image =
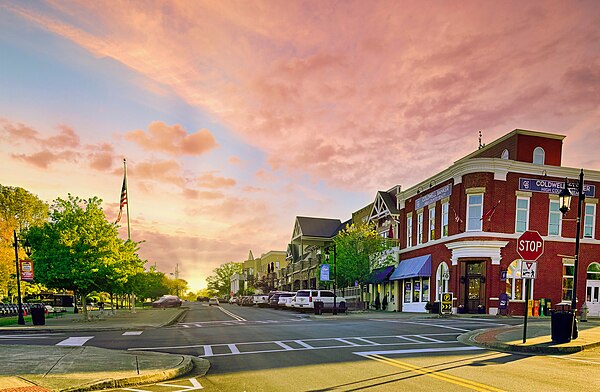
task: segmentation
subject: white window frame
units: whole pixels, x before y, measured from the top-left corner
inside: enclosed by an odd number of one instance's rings
[[[544,165],[545,163],[545,151],[541,146],[540,148],[539,146],[534,149],[533,154],[533,163],[535,164]]]
[[[563,216],[559,209],[560,207],[560,203],[558,199],[550,199],[549,204],[548,227],[548,236],[558,237],[562,236],[562,222]],[[557,234],[551,233],[550,227],[551,223],[551,219],[552,215],[557,215],[558,217],[558,232]],[[552,207],[554,203],[556,207],[555,211]]]
[[[449,234],[449,204],[449,202],[442,203],[442,210],[441,229],[441,238],[447,237]]]
[[[483,231],[483,220],[481,219],[483,215],[484,193],[474,193],[470,194],[467,194],[467,226],[466,231]],[[471,217],[470,212],[472,205],[473,207],[480,206],[480,211],[475,217]],[[471,197],[481,196],[481,204],[471,204]],[[477,227],[473,228],[471,224],[472,221],[477,223]]]
[[[529,228],[530,203],[530,197],[518,196],[516,199],[515,223],[515,233],[522,233],[528,230]],[[519,220],[518,219],[519,215],[519,211],[523,211],[523,209],[519,207],[519,200],[523,200],[527,202],[527,206],[525,210],[526,214],[525,226],[524,230],[519,230],[518,227]]]
[[[596,205],[597,204],[586,203],[584,206],[584,218],[583,237],[586,238],[594,238],[595,228]],[[591,226],[591,231],[590,235],[586,235],[586,228]],[[591,214],[587,214],[588,208],[589,206],[593,210]],[[591,225],[588,226],[588,220],[591,219]]]
[[[429,224],[428,237],[428,241],[434,240],[435,238],[435,204],[428,209],[428,218]]]
[[[413,223],[412,214],[407,216],[407,234],[406,239],[407,237],[407,242],[406,246],[407,248],[412,247],[413,229]]]
[[[423,242],[423,213],[422,211],[417,214],[417,245],[421,245]]]
[[[526,279],[522,279],[521,274],[521,268],[522,259],[515,259],[509,266],[507,273],[506,280],[511,282],[511,293],[507,293],[511,301],[518,301],[523,302],[525,301]],[[521,285],[521,290],[522,298],[518,299],[515,299],[516,285]],[[534,279],[531,279],[530,286],[529,298],[532,299],[534,294]],[[510,267],[514,266],[513,272],[510,274]]]
[[[448,292],[449,286],[450,271],[448,266],[445,262],[441,262],[438,267],[436,273],[436,277],[437,301],[441,301],[443,293]],[[443,279],[444,272],[448,272],[448,279]]]

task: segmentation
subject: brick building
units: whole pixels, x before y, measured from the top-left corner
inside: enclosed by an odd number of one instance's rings
[[[424,303],[438,301],[442,292],[452,292],[454,296],[454,311],[497,313],[501,293],[509,295],[508,313],[524,314],[524,281],[521,277],[521,260],[516,251],[516,240],[526,230],[538,230],[545,242],[544,252],[538,261],[537,276],[529,288],[531,299],[548,298],[553,304],[570,302],[573,294],[573,261],[578,197],[573,197],[571,209],[564,218],[558,209],[558,193],[564,188],[565,178],[569,178],[571,187],[576,188],[580,169],[561,166],[562,147],[565,136],[517,129],[457,161],[447,169],[405,190],[385,193],[382,197],[386,202],[373,218],[380,227],[393,227],[390,231],[399,241],[399,265],[391,276],[390,294],[402,300],[396,301],[394,311],[425,311]],[[585,299],[591,314],[600,315],[599,293],[600,289],[600,230],[596,223],[598,214],[596,190],[600,184],[600,171],[584,169],[585,197],[582,216],[582,233],[579,261],[578,292],[579,308]]]

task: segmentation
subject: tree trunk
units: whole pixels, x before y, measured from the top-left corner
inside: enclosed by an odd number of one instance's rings
[[[87,321],[89,321],[89,315],[87,309],[87,302],[86,295],[82,295],[82,304],[84,319]]]

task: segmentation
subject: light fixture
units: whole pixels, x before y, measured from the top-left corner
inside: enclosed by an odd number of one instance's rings
[[[559,205],[560,205],[559,209],[563,216],[567,214],[567,213],[570,209],[571,199],[572,199],[572,195],[568,188],[568,180],[569,179],[565,178],[565,184],[564,188],[559,194]]]

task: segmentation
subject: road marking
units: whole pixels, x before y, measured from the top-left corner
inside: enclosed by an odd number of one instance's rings
[[[212,356],[213,354],[212,347],[209,345],[205,345],[203,346],[204,352],[204,356]]]
[[[138,389],[128,388],[122,388],[123,390],[135,392],[153,392],[151,391]]]
[[[352,339],[362,341],[370,345],[379,345],[379,343],[374,342],[367,339],[361,338],[356,337],[358,338],[354,338]]]
[[[415,336],[420,338],[426,340],[437,343],[439,343],[443,342],[443,341],[425,336],[421,335],[415,335]]]
[[[126,336],[135,336],[140,335],[144,332],[142,331],[127,331],[129,332],[125,332],[121,335]]]
[[[453,327],[442,325],[435,324],[429,323],[406,322],[405,322],[403,323],[420,325],[429,326],[443,328],[460,331],[464,332],[468,332],[471,330],[461,328]]]
[[[280,341],[274,341],[274,343],[278,345],[284,349],[287,350],[293,350],[295,349],[291,347],[284,343]]]
[[[66,334],[62,333],[58,333],[56,334],[46,334],[26,335],[12,335],[0,336],[0,339],[24,339],[22,338],[29,339],[45,339],[49,337],[59,336],[63,336]]]
[[[414,339],[410,338],[406,336],[396,336],[397,338],[409,341],[415,343],[422,343],[424,342]]]
[[[154,385],[168,387],[181,388],[185,388],[183,389],[179,389],[173,392],[180,392],[196,390],[203,389],[202,385],[194,378],[188,379],[188,380],[191,384],[191,386],[179,385],[176,384],[160,383]]]
[[[560,359],[586,363],[591,364],[600,364],[600,362],[574,358],[565,357],[563,356],[551,355],[551,357]]]
[[[238,321],[248,321],[242,317],[235,314],[219,306],[218,309],[219,309],[226,314]]]
[[[240,354],[240,352],[236,345],[234,344],[227,344],[231,352],[231,354]]]
[[[91,336],[87,337],[70,337],[56,344],[58,346],[83,346],[86,342],[94,337],[95,336]]]
[[[306,343],[301,340],[294,340],[292,341],[296,343],[301,346],[302,346],[307,349],[313,349],[314,347]]]
[[[336,338],[335,340],[339,341],[340,342],[344,343],[351,346],[360,346],[360,345],[349,341],[342,338]]]
[[[404,354],[427,353],[440,352],[463,351],[481,350],[485,350],[485,348],[473,346],[459,346],[455,347],[434,348],[416,349],[389,350],[387,350],[356,352],[352,353],[361,356],[376,355],[381,355]],[[450,343],[456,343],[454,342],[447,342]]]
[[[416,366],[393,359],[387,358],[377,354],[372,354],[364,356],[367,358],[390,365],[419,374],[424,375],[477,391],[482,392],[504,392],[503,390],[487,385],[459,377],[444,373],[439,371]],[[463,347],[458,347],[455,349],[459,349]]]

